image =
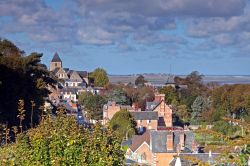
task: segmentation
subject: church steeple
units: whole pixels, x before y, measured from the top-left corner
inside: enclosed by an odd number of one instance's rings
[[[57,68],[62,68],[62,62],[57,52],[56,52],[53,57],[50,64],[50,71],[53,71]]]
[[[54,54],[54,56],[51,61],[52,62],[62,62],[57,52]]]

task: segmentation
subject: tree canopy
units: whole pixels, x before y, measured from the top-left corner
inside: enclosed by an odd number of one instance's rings
[[[162,94],[165,94],[165,101],[169,104],[173,104],[178,101],[178,94],[175,88],[170,86],[166,86],[164,87],[160,89],[159,88],[159,92]]]
[[[32,53],[28,56],[24,56],[20,50],[20,49],[10,42],[9,41],[1,40],[0,43],[0,72],[1,70],[0,78],[1,82],[0,87],[0,123],[5,123],[7,122],[10,126],[18,124],[17,113],[17,106],[19,99],[23,99],[25,104],[26,116],[31,117],[31,110],[34,109],[35,113],[32,115],[34,120],[33,122],[36,123],[38,122],[40,112],[38,108],[44,104],[44,98],[48,96],[49,92],[47,89],[47,85],[52,85],[56,83],[54,79],[50,75],[50,74],[45,65],[41,63],[42,54],[36,53]],[[24,124],[27,128],[30,124],[30,118],[25,118]],[[31,101],[33,101],[37,105],[33,108],[32,106]]]
[[[19,57],[23,55],[24,55],[24,51],[21,51],[15,44],[8,40],[4,39],[1,39],[0,37],[0,56],[15,56]]]
[[[109,123],[109,126],[115,131],[116,131],[120,138],[123,139],[127,136],[130,136],[136,132],[136,123],[133,119],[129,112],[126,110],[120,110],[119,112],[115,113],[115,114],[112,118]]]
[[[118,104],[125,105],[129,105],[130,103],[131,105],[130,100],[126,93],[123,89],[113,89],[109,95],[108,96],[108,100],[110,101],[114,101]]]
[[[109,79],[107,73],[104,69],[100,68],[95,69],[90,75],[90,78],[93,80],[94,84],[94,86],[99,87],[104,87],[108,85],[109,83]]]
[[[79,104],[83,105],[84,106],[84,110],[87,112],[87,116],[89,119],[100,120],[103,118],[103,105],[107,102],[105,97],[98,95],[94,95],[91,93],[86,92],[79,95]]]
[[[135,85],[138,86],[144,86],[147,81],[145,79],[143,75],[139,75],[136,79],[135,81]]]

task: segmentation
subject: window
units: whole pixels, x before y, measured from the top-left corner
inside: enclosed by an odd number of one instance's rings
[[[57,67],[57,63],[55,63],[55,67]]]

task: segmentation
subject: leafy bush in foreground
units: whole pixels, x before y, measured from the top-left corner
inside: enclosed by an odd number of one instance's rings
[[[124,151],[121,150],[120,143],[117,138],[110,129],[102,129],[100,125],[96,125],[92,130],[85,129],[77,125],[74,118],[65,115],[61,110],[56,117],[48,116],[44,118],[38,127],[29,130],[25,133],[22,133],[17,136],[16,143],[8,144],[1,148],[0,149],[0,165],[71,165],[77,166],[84,165],[106,165],[123,165],[124,155]]]

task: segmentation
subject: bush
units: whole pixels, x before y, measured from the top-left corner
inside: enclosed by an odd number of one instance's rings
[[[109,125],[118,135],[121,140],[127,136],[130,136],[134,134],[136,130],[136,123],[133,119],[129,112],[126,110],[120,110],[119,112],[115,113],[112,119],[110,120]]]
[[[78,166],[83,165],[123,165],[124,155],[124,151],[121,150],[120,146],[120,142],[117,136],[109,129],[103,130],[100,125],[94,126],[93,130],[85,129],[77,125],[74,117],[66,116],[61,110],[56,117],[47,116],[40,124],[37,128],[31,129],[25,133],[17,135],[16,143],[6,145],[0,149],[0,165],[70,165],[74,165]]]
[[[216,132],[220,132],[225,135],[232,135],[236,133],[236,131],[240,130],[239,126],[234,126],[231,124],[227,122],[223,121],[217,121],[219,122],[215,122],[214,125],[213,130],[218,131]]]

